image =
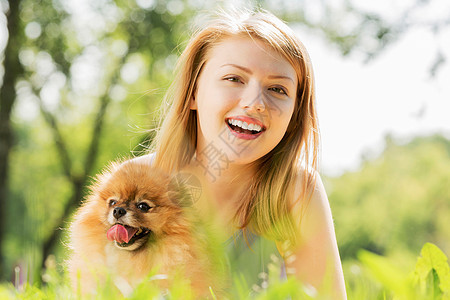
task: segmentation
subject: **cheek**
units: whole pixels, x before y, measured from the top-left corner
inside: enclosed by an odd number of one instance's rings
[[[277,144],[282,139],[286,132],[290,123],[293,114],[294,106],[293,104],[286,103],[278,106],[278,110],[273,110],[271,111],[272,117],[272,122],[275,122],[271,125],[276,125],[276,138],[273,139],[278,141]]]
[[[279,101],[277,102],[273,101],[273,102],[269,104],[269,114],[270,114],[273,121],[280,125],[280,127],[285,127],[285,130],[286,129],[292,117],[294,109],[294,103],[293,99],[288,101]]]
[[[178,221],[177,213],[172,209],[168,207],[160,207],[157,211],[150,213],[146,214],[144,220],[146,227],[158,234],[165,231],[171,230],[173,226],[177,227],[177,219]]]
[[[209,138],[214,138],[214,136],[209,136],[210,133],[218,134],[217,130],[223,129],[224,123],[225,118],[230,111],[233,107],[233,102],[228,100],[224,95],[217,94],[210,97],[199,98],[197,113],[198,113],[198,120],[200,129],[205,136]]]
[[[108,207],[106,210],[105,216],[105,220],[107,220],[107,222],[111,224],[115,223],[115,218],[113,216],[112,209]]]
[[[205,114],[211,114],[211,112],[217,113],[224,110],[228,107],[232,105],[232,97],[225,92],[218,89],[211,91],[214,88],[208,88],[208,90],[201,92],[203,93],[198,93],[197,102],[198,100],[198,107],[199,113]]]
[[[158,213],[148,213],[140,220],[142,220],[140,223],[142,227],[144,227],[151,230],[151,231],[157,235],[159,235],[163,232],[166,222],[166,220]]]
[[[289,105],[280,116],[280,117],[282,120],[281,122],[284,124],[285,130],[286,131],[290,122],[292,118],[294,109],[294,105],[292,104],[293,105]]]
[[[199,81],[199,88],[196,94],[197,107],[200,116],[206,115],[207,116],[222,114],[229,110],[236,104],[235,100],[239,98],[237,89],[232,89],[223,85],[224,84],[217,80],[202,78],[204,79]]]
[[[97,205],[96,204],[96,208],[100,213],[102,218],[103,218],[107,219],[110,211],[110,207],[109,206],[106,202],[107,201],[99,201]]]

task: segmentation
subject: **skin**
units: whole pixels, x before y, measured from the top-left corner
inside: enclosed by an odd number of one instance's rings
[[[291,250],[292,261],[288,255],[284,255],[287,270],[302,282],[309,284],[320,291],[328,299],[347,299],[343,272],[339,254],[331,211],[327,195],[320,176],[316,174],[317,178],[315,188],[310,201],[305,212],[302,215],[300,205],[294,206],[292,213],[295,219],[301,221],[299,236],[302,242],[295,248]],[[299,194],[302,184],[300,180],[296,183],[296,193]],[[282,245],[277,245],[280,250]]]
[[[278,54],[261,42],[247,38],[234,37],[226,39],[209,51],[206,63],[203,68],[197,83],[197,89],[191,102],[191,109],[197,111],[199,121],[198,125],[197,158],[205,162],[207,160],[202,154],[204,149],[212,144],[221,150],[234,165],[245,165],[263,156],[275,147],[282,138],[285,133],[293,112],[297,87],[297,74],[291,65]],[[237,119],[245,119],[250,118],[265,128],[264,132],[256,138],[250,140],[235,136],[229,129],[226,121],[228,118]]]
[[[234,211],[242,193],[248,187],[255,170],[251,168],[251,163],[266,154],[276,146],[283,137],[293,113],[297,87],[297,75],[290,63],[262,42],[248,37],[232,37],[224,40],[210,50],[207,55],[207,60],[198,79],[196,90],[190,104],[191,109],[198,112],[198,133],[196,157],[184,170],[193,174],[200,180],[204,191],[203,196],[206,206],[212,206],[225,228],[231,228]],[[302,241],[295,249],[280,252],[285,258],[288,273],[319,290],[327,280],[328,273],[332,283],[327,295],[331,299],[346,299],[344,279],[337,246],[331,212],[326,193],[319,175],[317,175],[317,183],[312,197],[306,210],[302,213],[299,205],[292,210],[295,220],[302,220],[299,234]],[[257,138],[247,139],[232,134],[227,123],[228,118],[242,118],[254,118],[259,124],[263,124],[265,129]],[[212,146],[227,158],[226,166],[218,172],[216,166],[211,163],[206,150]],[[302,184],[301,175],[296,185],[296,194],[300,196]],[[280,243],[278,250],[284,249]],[[216,176],[210,176],[214,171]]]

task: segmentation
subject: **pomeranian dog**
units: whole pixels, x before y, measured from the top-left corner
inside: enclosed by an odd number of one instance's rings
[[[219,286],[218,282],[213,284],[212,263],[205,251],[208,238],[196,230],[185,208],[192,202],[181,187],[171,185],[169,176],[148,164],[132,160],[119,163],[113,163],[107,170],[97,177],[89,195],[76,213],[70,231],[72,255],[68,262],[68,267],[73,287],[83,294],[92,293],[108,278],[112,278],[113,282],[123,282],[132,289],[142,282],[156,268],[159,287],[164,289],[169,287],[174,276],[180,276],[189,279],[194,295],[209,295],[209,286]]]

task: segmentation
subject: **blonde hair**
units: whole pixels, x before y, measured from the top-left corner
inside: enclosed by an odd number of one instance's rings
[[[207,59],[208,51],[224,39],[233,36],[245,36],[262,41],[284,57],[295,69],[298,79],[297,97],[292,117],[284,136],[275,148],[255,162],[257,170],[252,182],[236,212],[236,218],[241,228],[250,228],[255,232],[277,240],[289,240],[296,243],[298,221],[292,219],[290,211],[298,201],[302,201],[302,209],[308,201],[314,188],[314,174],[317,169],[319,133],[315,107],[313,70],[306,49],[287,25],[273,15],[265,11],[222,13],[206,26],[199,30],[191,39],[178,61],[174,80],[164,100],[170,107],[151,148],[156,154],[154,164],[169,172],[175,172],[190,163],[196,151],[197,131],[197,112],[190,109],[190,101],[195,91],[198,77]],[[299,199],[292,199],[297,180],[302,180],[302,191]]]

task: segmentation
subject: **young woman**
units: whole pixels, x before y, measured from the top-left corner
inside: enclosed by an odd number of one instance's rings
[[[264,278],[260,273],[265,271],[267,261],[279,257],[284,259],[287,276],[295,276],[303,283],[320,291],[327,290],[333,299],[345,299],[345,287],[329,203],[317,169],[319,137],[314,95],[314,81],[311,63],[305,48],[289,27],[270,13],[260,12],[223,14],[194,34],[180,58],[175,79],[165,99],[170,106],[151,149],[152,153],[141,158],[171,173],[188,172],[199,178],[204,197],[234,238],[230,244],[237,258],[248,247],[245,240],[259,249],[254,257],[262,262],[254,277]],[[271,255],[262,244],[273,245],[277,255]]]

